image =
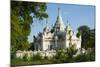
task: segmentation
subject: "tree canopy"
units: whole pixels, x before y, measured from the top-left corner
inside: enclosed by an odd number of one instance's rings
[[[90,48],[94,48],[95,44],[95,30],[91,30],[88,26],[85,25],[81,26],[78,28],[78,32],[77,37],[80,33],[82,37],[82,41],[81,44],[82,48],[87,48],[85,49]]]
[[[32,2],[18,1],[11,1],[11,49],[12,51],[21,50],[27,50],[29,47],[28,39],[28,35],[29,35],[31,31],[30,27],[32,23],[34,18],[35,18],[39,20],[43,20],[43,19],[48,17],[47,12],[46,14],[47,4],[46,3]]]

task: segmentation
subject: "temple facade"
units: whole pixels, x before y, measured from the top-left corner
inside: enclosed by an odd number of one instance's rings
[[[76,34],[72,29],[71,25],[67,22],[67,25],[65,26],[63,21],[62,18],[61,13],[59,7],[58,10],[58,15],[55,23],[52,29],[49,28],[47,24],[46,25],[44,29],[43,28],[43,32],[39,33],[38,35],[34,40],[34,49],[37,51],[42,51],[51,50],[64,49],[70,47],[70,45],[76,45],[74,46],[78,49],[81,48],[81,34],[78,38],[76,35]]]

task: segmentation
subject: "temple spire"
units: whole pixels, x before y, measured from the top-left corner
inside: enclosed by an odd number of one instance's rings
[[[54,28],[55,26],[55,30],[62,31],[64,31],[65,25],[64,27],[64,23],[61,16],[60,8],[58,8],[58,14],[56,22]]]
[[[61,24],[63,21],[61,16],[61,12],[59,7],[58,9],[58,15],[57,19]]]
[[[72,30],[72,28],[68,20],[67,19],[67,23],[66,30]]]
[[[60,8],[58,8],[58,17],[60,14]]]

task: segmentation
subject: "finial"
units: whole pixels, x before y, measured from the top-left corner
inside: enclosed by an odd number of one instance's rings
[[[61,8],[58,8],[58,12],[60,9]]]
[[[58,8],[58,16],[60,13],[60,8]]]

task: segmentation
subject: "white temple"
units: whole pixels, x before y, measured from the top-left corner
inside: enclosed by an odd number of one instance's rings
[[[67,26],[65,26],[61,16],[60,10],[58,7],[58,15],[55,23],[53,28],[53,32],[52,33],[48,26],[47,24],[46,27],[42,30],[44,31],[38,34],[38,35],[34,40],[34,48],[36,51],[40,50],[38,51],[52,50],[60,49],[64,49],[70,46],[70,44],[73,45],[75,45],[77,49],[81,48],[81,36],[77,37],[75,33],[73,32],[72,28],[68,22],[67,21]]]

